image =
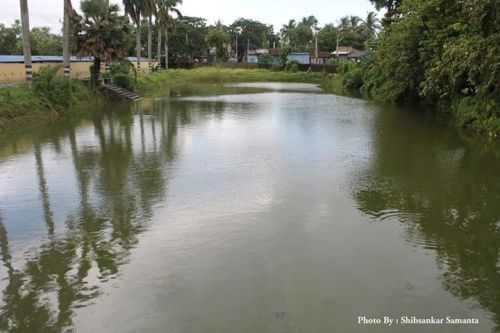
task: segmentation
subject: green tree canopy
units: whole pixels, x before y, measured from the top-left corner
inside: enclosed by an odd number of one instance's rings
[[[72,16],[74,40],[75,39],[78,56],[90,56],[94,58],[94,63],[91,74],[94,80],[98,80],[101,61],[108,61],[119,60],[126,56],[126,52],[131,41],[130,36],[131,28],[126,17],[119,14],[119,7],[116,5],[111,5],[108,0],[82,0],[81,5],[82,17],[75,12]]]

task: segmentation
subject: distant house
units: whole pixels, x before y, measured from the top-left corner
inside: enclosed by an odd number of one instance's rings
[[[193,51],[191,57],[193,62],[198,63],[207,63],[208,61],[208,55],[206,51],[205,52],[201,51]]]
[[[0,55],[0,84],[7,84],[23,82],[25,81],[25,76],[24,59],[23,55]],[[88,78],[90,74],[90,67],[93,63],[93,58],[89,57],[80,57],[70,56],[71,76],[73,78]],[[55,66],[59,65],[63,63],[63,57],[56,55],[32,55],[32,64],[33,72],[37,73],[41,68]],[[148,59],[144,58],[140,58],[140,71],[144,72],[148,72]],[[128,57],[127,59],[136,67],[136,57]],[[103,61],[101,64],[101,69],[104,73],[106,69],[106,65]],[[152,61],[153,66],[157,65],[156,59]],[[63,75],[62,68],[58,74]]]
[[[288,61],[298,61],[300,65],[301,64],[310,64],[310,54],[306,52],[301,53],[297,52],[294,52],[287,56]]]
[[[317,64],[322,65],[327,63],[329,59],[330,59],[333,57],[333,53],[335,52],[329,51],[318,51],[318,56],[317,58],[315,52],[312,52],[310,55],[310,63],[313,64]]]
[[[249,50],[247,56],[247,63],[252,64],[256,64],[258,63],[258,59],[259,55],[257,54],[255,50]]]
[[[350,46],[340,46],[335,49],[337,50],[332,53],[334,57],[342,60],[346,60],[357,61],[364,56],[365,53]]]

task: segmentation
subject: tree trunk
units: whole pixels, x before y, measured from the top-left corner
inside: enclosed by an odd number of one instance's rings
[[[151,65],[152,57],[152,17],[153,16],[149,15],[148,22],[148,69],[151,74],[152,70],[152,63]]]
[[[169,66],[168,61],[169,63],[168,46],[168,31],[165,31],[165,42],[164,40],[165,48],[165,67],[167,70]]]
[[[64,5],[63,28],[63,52],[64,72],[64,76],[69,79],[71,74],[70,63],[70,30],[69,32],[70,24],[69,19],[71,8],[70,4],[70,0],[64,0]]]
[[[140,72],[140,68],[141,48],[141,26],[140,17],[137,23],[136,36],[136,58],[137,72]]]
[[[157,49],[157,53],[158,65],[160,69],[161,67],[161,54],[162,44],[161,46],[162,40],[162,34],[158,24],[158,32]]]
[[[29,86],[33,85],[32,84],[33,74],[32,66],[31,51],[30,35],[29,18],[29,14],[27,0],[20,0],[21,21],[22,25],[22,30],[23,50],[24,58],[25,72],[26,80]]]
[[[91,74],[91,82],[93,86],[96,86],[98,82],[100,74],[100,71],[101,61],[100,57],[94,57]]]

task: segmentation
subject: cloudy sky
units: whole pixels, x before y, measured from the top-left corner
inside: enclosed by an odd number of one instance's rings
[[[255,19],[268,24],[273,24],[276,31],[290,19],[298,20],[304,16],[315,15],[319,20],[321,25],[328,23],[336,23],[340,17],[352,14],[365,17],[367,12],[375,10],[368,0],[289,0],[184,0],[183,4],[179,7],[184,15],[193,16],[199,16],[207,18],[210,24],[221,18],[224,24],[229,24],[239,17]],[[63,0],[28,0],[30,12],[30,26],[48,26],[55,32],[60,32],[61,26]],[[0,13],[0,23],[11,24],[19,15],[19,0],[0,0],[1,4]],[[79,0],[72,0],[74,7],[79,7]],[[121,3],[121,0],[110,0],[114,3]]]

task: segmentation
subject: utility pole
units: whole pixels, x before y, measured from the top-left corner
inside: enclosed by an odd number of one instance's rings
[[[317,63],[318,55],[318,33],[316,33],[315,38],[315,53],[316,61]]]
[[[235,45],[236,43],[236,48],[235,53],[236,61],[237,63],[239,58],[238,57],[238,33],[236,36],[236,41]]]
[[[22,29],[22,34],[23,48],[25,71],[26,81],[30,87],[32,86],[33,72],[32,67],[31,50],[30,37],[29,18],[28,5],[27,0],[20,0],[20,6]]]
[[[336,46],[336,48],[335,53],[336,57],[338,58],[338,52],[339,42],[343,40],[343,38],[339,38],[337,35]]]
[[[63,54],[64,72],[64,76],[69,79],[71,74],[70,61],[70,16],[72,11],[71,0],[64,0],[64,5],[63,28]]]

